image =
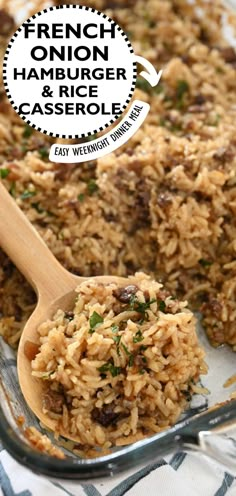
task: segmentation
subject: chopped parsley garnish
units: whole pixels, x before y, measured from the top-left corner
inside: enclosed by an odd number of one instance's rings
[[[141,90],[147,93],[150,93],[150,89],[151,89],[150,83],[146,80],[142,78],[138,78],[136,82],[136,87]]]
[[[31,191],[25,190],[20,196],[21,199],[24,200],[32,197],[36,195],[36,192],[35,191]]]
[[[207,267],[211,266],[213,262],[209,260],[204,259],[200,259],[199,262],[200,265],[202,265],[202,267]]]
[[[104,320],[102,316],[100,316],[95,310],[89,320],[90,324],[91,329],[92,328],[96,327],[97,324],[99,324],[103,323]]]
[[[15,182],[12,182],[10,188],[9,192],[12,197],[15,197]]]
[[[139,374],[142,375],[145,373],[145,369],[139,369]]]
[[[159,125],[162,127],[166,127],[167,121],[162,115],[159,120]]]
[[[128,349],[124,343],[121,343],[121,345],[127,355],[130,356],[131,353],[130,353]]]
[[[117,325],[113,324],[111,327],[112,332],[115,333],[119,331],[119,327]]]
[[[42,380],[47,380],[56,372],[54,371],[51,371],[47,372],[43,375],[41,377]]]
[[[119,335],[115,335],[117,336],[113,336],[112,338],[114,342],[118,345],[119,345],[121,338],[121,336]]]
[[[27,123],[24,129],[23,135],[22,136],[27,139],[28,138],[32,135],[33,131],[33,130]]]
[[[116,325],[114,323],[111,327],[112,333],[117,334],[112,337],[113,340],[116,344],[116,350],[119,357],[120,355],[120,347],[119,349],[120,341],[122,336],[121,335],[117,335],[118,330],[119,332],[119,327]]]
[[[184,80],[180,80],[177,82],[176,95],[177,103],[177,107],[178,109],[182,109],[184,105],[185,101],[185,96],[189,91],[189,84]]]
[[[165,302],[161,300],[157,303],[159,303],[159,310],[163,312],[165,312],[166,306]]]
[[[183,97],[185,93],[189,92],[189,84],[184,80],[179,80],[177,83],[176,95],[178,100],[181,100]]]
[[[143,345],[141,345],[139,349],[141,350],[139,351],[146,351],[148,347],[149,346]]]
[[[128,357],[129,357],[128,364],[129,367],[132,367],[134,362],[134,356],[128,349],[124,344],[124,343],[121,342],[121,345],[125,352]]]
[[[4,179],[9,175],[10,171],[8,168],[1,168],[0,171],[0,178],[3,179]]]
[[[137,343],[142,341],[144,338],[141,330],[138,330],[135,334],[133,338],[133,343]]]
[[[163,92],[163,85],[159,83],[156,87],[153,88],[146,80],[140,77],[140,78],[137,79],[136,83],[136,87],[141,90],[149,94],[158,94],[162,92]]]
[[[95,311],[94,311],[89,320],[90,327],[89,332],[91,334],[93,333],[98,326],[102,324],[104,320],[102,316],[101,316]]]
[[[99,189],[97,184],[95,180],[93,179],[92,179],[88,182],[87,187],[88,191],[90,195],[91,195],[96,192],[99,190],[97,189]]]
[[[56,215],[52,212],[48,210],[46,212],[48,216],[55,217]]]
[[[134,355],[132,354],[130,354],[128,364],[129,367],[132,367],[134,363]]]
[[[148,315],[147,310],[150,308],[151,304],[156,302],[158,300],[153,299],[146,302],[140,302],[137,297],[136,295],[132,295],[130,299],[129,307],[131,311],[132,310],[135,311],[143,315],[143,318],[147,320],[148,319]]]
[[[40,148],[39,148],[38,152],[41,158],[44,159],[48,159],[49,155],[49,151],[48,148],[44,147]]]
[[[162,116],[161,116],[159,120],[159,125],[166,128],[167,129],[172,132],[180,131],[182,130],[182,126],[180,122],[172,123],[166,118]]]
[[[158,84],[158,85],[153,88],[152,89],[155,94],[159,94],[163,92],[164,92],[164,88],[163,84],[159,83]]]
[[[121,370],[121,368],[114,365],[113,361],[106,363],[100,367],[98,369],[101,374],[105,374],[106,372],[110,372],[113,378],[120,374]]]
[[[179,123],[174,124],[170,125],[169,130],[172,132],[181,131],[182,129],[182,125]]]
[[[140,326],[141,325],[144,323],[145,319],[146,318],[143,318],[141,319],[137,322]]]
[[[77,198],[80,202],[83,202],[85,198],[85,195],[82,193],[78,195]]]
[[[39,213],[42,213],[46,211],[41,207],[39,203],[35,202],[37,203],[32,203],[31,206],[33,208]]]

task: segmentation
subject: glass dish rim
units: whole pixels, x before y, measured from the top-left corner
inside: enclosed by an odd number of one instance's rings
[[[108,455],[103,456],[91,459],[82,459],[70,457],[63,459],[59,459],[33,449],[26,441],[20,440],[16,435],[14,430],[8,422],[0,404],[0,438],[4,447],[11,456],[21,464],[40,475],[63,480],[79,480],[83,482],[93,479],[98,479],[115,475],[129,469],[136,468],[141,465],[147,465],[161,458],[171,452],[182,450],[186,451],[195,449],[200,450],[199,437],[202,432],[209,432],[213,431],[219,427],[235,424],[236,399],[232,399],[220,405],[190,416],[179,422],[170,428],[164,430],[152,436],[122,448]]]

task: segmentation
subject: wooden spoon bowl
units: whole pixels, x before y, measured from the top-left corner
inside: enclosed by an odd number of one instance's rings
[[[19,381],[24,398],[28,405],[45,427],[55,430],[55,422],[42,412],[42,397],[46,385],[39,379],[32,376],[30,350],[39,346],[38,326],[52,317],[59,308],[68,311],[73,307],[76,295],[75,290],[86,278],[75,276],[63,268],[51,252],[37,232],[17,205],[0,181],[0,246],[23,274],[36,291],[38,298],[37,306],[26,324],[23,330],[19,345],[17,359],[17,365]],[[105,284],[114,282],[124,286],[128,279],[114,276],[97,276],[90,279]],[[62,436],[69,437],[62,429],[61,431]],[[75,437],[69,438],[78,441]]]

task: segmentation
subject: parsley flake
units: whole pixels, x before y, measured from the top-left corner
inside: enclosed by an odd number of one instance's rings
[[[163,85],[159,83],[156,87],[153,88],[149,83],[149,82],[145,80],[142,78],[138,78],[136,82],[136,87],[141,90],[149,94],[158,94],[162,92],[163,92]]]
[[[115,333],[119,331],[119,327],[117,325],[113,324],[112,323],[111,329],[113,333]]]
[[[99,370],[99,371],[102,375],[106,373],[106,372],[110,372],[113,378],[120,374],[121,370],[121,368],[114,365],[113,360],[112,362],[108,362],[103,365],[97,369]]]
[[[136,82],[136,87],[143,91],[147,93],[150,93],[151,87],[149,82],[142,78],[138,78]]]
[[[128,364],[129,367],[132,367],[134,363],[134,355],[132,354],[130,354]]]
[[[91,195],[96,192],[99,190],[97,189],[99,189],[97,184],[95,180],[93,179],[92,179],[88,182],[87,187],[88,191],[90,195]]]
[[[128,349],[124,343],[121,343],[121,345],[127,355],[130,356],[131,353],[130,353]]]
[[[119,349],[120,341],[122,336],[121,335],[117,335],[118,330],[119,332],[119,327],[117,325],[113,324],[111,327],[112,333],[116,334],[112,337],[113,340],[116,344],[116,350],[119,357],[120,355],[120,347]]]
[[[44,147],[43,147],[39,149],[38,152],[41,158],[44,159],[48,159],[49,157],[49,152],[48,148]]]
[[[33,130],[27,123],[24,129],[22,137],[27,139],[28,138],[32,135],[33,131]]]
[[[43,380],[47,380],[55,373],[54,369],[53,371],[46,372],[42,377],[41,375],[41,379]]]
[[[185,93],[189,92],[189,84],[184,80],[179,80],[177,84],[176,94],[177,98],[178,99],[182,99]]]
[[[89,332],[91,335],[99,325],[103,323],[104,320],[102,316],[101,316],[95,311],[94,311],[89,320],[90,327]]]
[[[209,260],[204,259],[200,259],[199,262],[200,265],[202,265],[202,267],[207,267],[211,266],[213,262]]]
[[[182,109],[184,107],[185,99],[185,94],[189,92],[189,84],[184,80],[179,80],[177,83],[176,93],[177,103],[177,107],[178,109]]]
[[[15,198],[16,194],[15,188],[16,188],[15,182],[12,182],[10,188],[9,192],[11,196]]]
[[[166,304],[163,300],[159,300],[159,310],[164,313],[166,309]]]
[[[25,190],[20,196],[21,199],[24,200],[32,197],[36,195],[36,192],[35,191],[31,191]]]
[[[149,346],[143,345],[141,345],[139,349],[141,350],[139,351],[146,351],[148,347]]]
[[[143,340],[144,338],[141,330],[138,330],[135,334],[135,336],[133,338],[133,343],[137,343]]]
[[[129,307],[130,309],[139,313],[142,314],[144,319],[148,320],[148,315],[147,311],[153,303],[157,302],[157,300],[153,299],[146,302],[140,302],[137,297],[136,295],[132,295],[130,299]]]
[[[124,344],[124,343],[121,342],[121,345],[125,352],[128,357],[129,357],[128,364],[129,367],[132,367],[134,362],[134,356],[128,349]]]
[[[117,345],[119,345],[121,338],[121,336],[115,335],[117,336],[113,336],[112,339],[113,339],[116,344],[117,342]]]
[[[0,171],[0,178],[3,179],[4,179],[9,175],[10,171],[8,168],[1,168]]]
[[[81,193],[81,194],[78,195],[77,198],[80,202],[83,202],[85,198],[85,195]]]
[[[39,213],[42,213],[46,211],[41,207],[39,203],[35,202],[37,203],[32,203],[31,206],[33,208]]]

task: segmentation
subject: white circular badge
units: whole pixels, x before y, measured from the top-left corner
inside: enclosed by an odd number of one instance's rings
[[[132,47],[126,35],[116,23],[104,14],[88,7],[77,5],[63,5],[49,8],[34,15],[22,24],[11,39],[6,51],[3,67],[3,77],[7,95],[15,111],[32,127],[48,135],[63,138],[83,138],[94,134],[105,129],[123,113],[131,99],[136,84],[137,68]]]

